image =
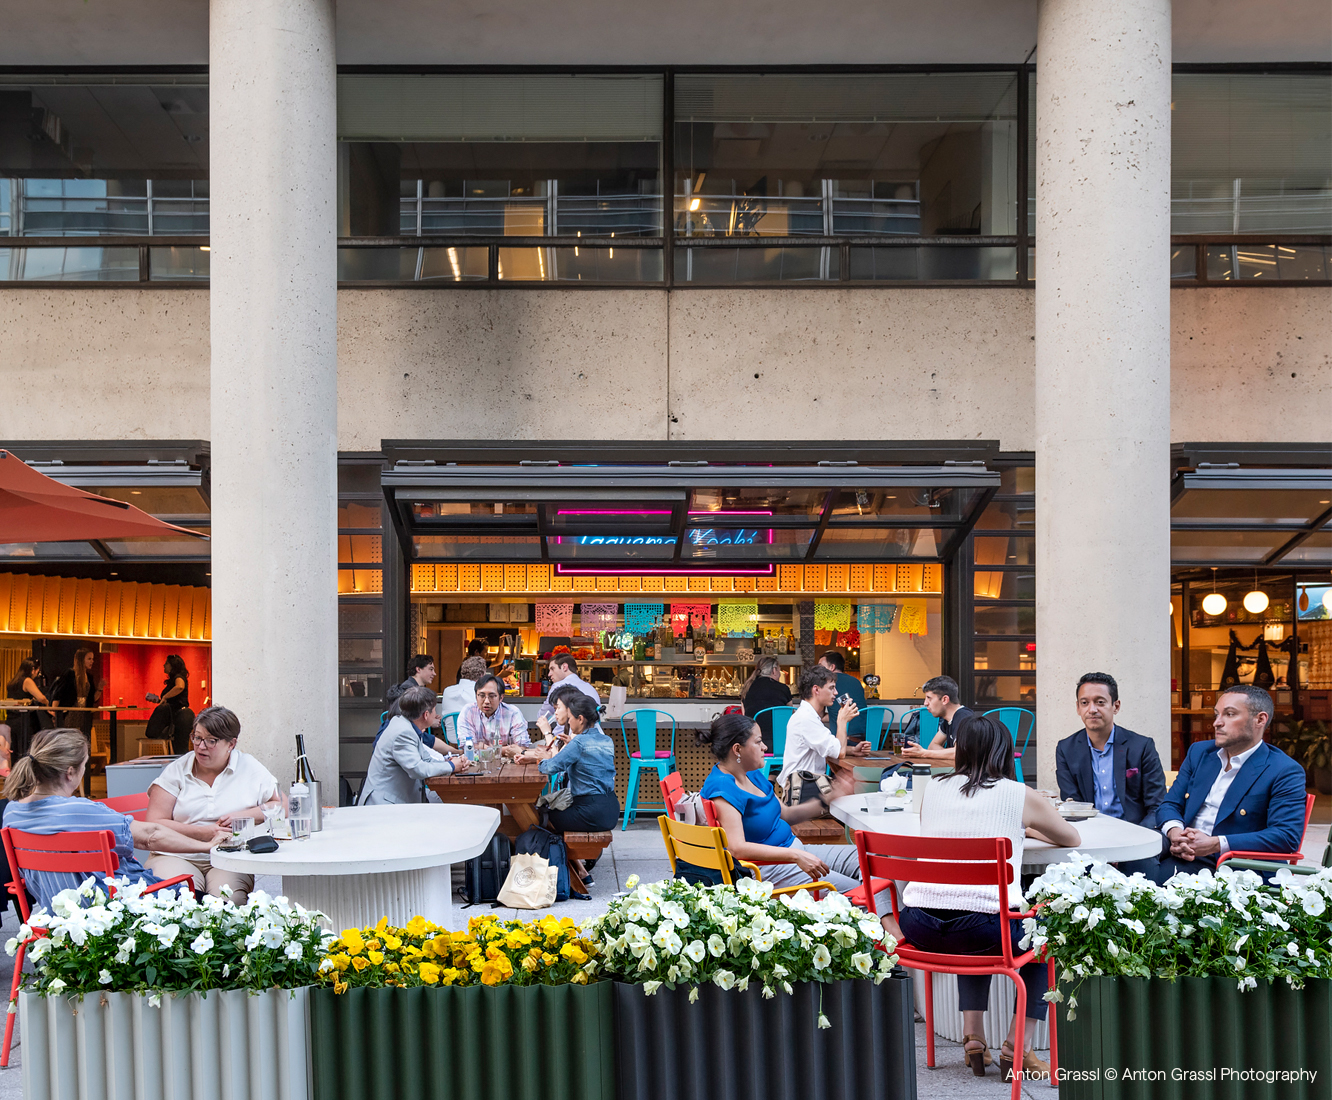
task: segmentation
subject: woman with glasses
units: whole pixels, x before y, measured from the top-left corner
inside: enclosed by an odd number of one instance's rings
[[[265,820],[264,804],[280,799],[277,780],[257,759],[236,748],[241,726],[237,716],[227,708],[213,705],[198,715],[190,738],[192,750],[168,765],[150,787],[147,821],[167,824],[187,835],[201,839],[211,838],[219,827],[237,830]],[[163,879],[187,873],[194,875],[195,888],[220,897],[223,885],[231,888],[230,898],[236,905],[243,905],[253,887],[253,876],[211,867],[208,852],[183,857],[154,851],[146,866]]]

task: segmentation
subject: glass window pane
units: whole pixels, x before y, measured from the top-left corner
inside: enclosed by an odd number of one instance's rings
[[[418,521],[436,519],[451,519],[455,517],[501,517],[536,516],[539,504],[531,501],[512,501],[490,502],[474,501],[414,502],[411,507],[413,517]]]
[[[828,490],[821,488],[776,488],[754,486],[746,487],[697,488],[690,491],[689,512],[691,517],[702,515],[725,516],[730,521],[745,521],[749,515],[764,516],[796,516],[817,518],[822,514]]]
[[[382,524],[382,509],[376,504],[357,502],[341,502],[338,507],[338,517],[337,522],[339,528],[380,528]]]
[[[952,533],[931,528],[905,528],[835,527],[829,526],[824,532],[815,553],[816,558],[822,560],[847,560],[886,559],[909,557],[935,558]]]
[[[1332,531],[1323,531],[1314,535],[1287,554],[1281,560],[1281,564],[1294,565],[1332,565]]]
[[[38,247],[34,248],[0,248],[0,281],[139,281],[139,249],[132,247]]]
[[[338,535],[338,562],[345,564],[378,564],[382,562],[382,538],[378,535]]]
[[[660,165],[663,79],[655,74],[571,75],[555,74],[340,75],[339,80],[339,159],[344,183],[339,196],[340,235],[430,234],[656,236],[662,232]]]
[[[974,666],[976,670],[1001,670],[1034,671],[1036,667],[1035,654],[1036,645],[1034,641],[988,641],[979,639],[974,642]]]
[[[489,273],[489,249],[482,247],[450,247],[446,248],[422,248],[416,277],[418,281],[449,282],[465,282],[486,280]]]
[[[1191,280],[1197,278],[1197,248],[1193,245],[1172,245],[1171,254],[1170,276],[1172,280]]]
[[[339,643],[339,667],[353,667],[360,665],[383,665],[383,639],[352,639],[340,638]]]
[[[1171,557],[1174,562],[1229,562],[1259,563],[1270,553],[1292,537],[1294,533],[1262,530],[1242,531],[1198,531],[1186,530],[1171,530]]]
[[[656,248],[619,248],[549,247],[545,248],[500,248],[498,258],[498,278],[504,281],[528,281],[578,283],[607,283],[660,282],[663,278],[663,252]]]
[[[838,489],[834,496],[831,519],[835,522],[863,519],[871,522],[876,518],[902,518],[921,517],[934,520],[959,520],[968,516],[980,495],[980,490],[957,487],[888,487],[878,488]]]
[[[170,280],[206,282],[209,277],[210,248],[206,246],[173,246],[169,247],[153,247],[149,249],[149,274],[151,280]]]
[[[434,535],[414,537],[413,542],[421,559],[430,561],[485,560],[538,560],[540,556],[540,537],[517,535]]]
[[[677,248],[675,254],[675,277],[677,282],[698,284],[721,285],[762,283],[837,281],[840,277],[840,249],[831,246],[809,247]]]
[[[420,248],[379,247],[375,248],[338,248],[338,280],[346,282],[462,282],[483,281],[488,278],[489,264],[488,248],[481,247]]]
[[[974,574],[974,592],[977,599],[1027,600],[1035,598],[1034,571],[1006,571],[977,569]]]
[[[974,678],[974,700],[977,707],[991,707],[1003,704],[1014,704],[1034,707],[1036,700],[1036,677],[1034,673],[1010,676],[994,676],[978,672]]]
[[[682,557],[693,560],[721,559],[740,560],[803,560],[813,533],[813,529],[708,528],[687,528]]]
[[[976,635],[1035,635],[1035,605],[1021,606],[997,606],[989,607],[978,603],[974,610],[974,623]]]
[[[1306,524],[1327,509],[1328,493],[1326,489],[1195,489],[1185,490],[1172,506],[1171,521],[1193,520],[1241,524]]]
[[[1230,245],[1209,245],[1207,249],[1207,264],[1208,278],[1215,281],[1244,280],[1326,281],[1329,276],[1328,258],[1330,250],[1324,246]]]
[[[1332,183],[1327,166],[1332,162],[1332,73],[1273,74],[1183,73],[1173,76],[1172,147],[1172,233],[1332,233]]]
[[[33,560],[100,560],[100,557],[91,545],[85,542],[51,542],[47,543],[0,543],[0,559]]]
[[[984,510],[976,526],[976,531],[998,530],[996,531],[1017,530],[1034,531],[1035,505],[1034,500],[1002,501],[993,499]]]
[[[199,489],[194,487],[152,486],[132,487],[128,485],[90,487],[86,490],[111,499],[123,501],[160,518],[185,517],[208,517],[210,510]]]
[[[206,539],[183,537],[149,537],[145,536],[106,541],[105,545],[113,557],[124,558],[166,560],[190,560],[207,561],[210,557],[210,544]],[[203,527],[199,532],[204,535],[209,534],[209,529]]]
[[[382,593],[382,571],[377,569],[361,568],[339,569],[338,594],[377,593]]]
[[[1015,538],[976,536],[973,541],[974,547],[974,560],[977,570],[986,565],[1035,565],[1035,539],[1031,537]]]
[[[1016,231],[1016,75],[1009,73],[864,74],[681,74],[675,82],[675,224],[681,236],[712,235],[953,234],[1007,235]]]
[[[1016,279],[1016,249],[1011,247],[856,247],[850,249],[850,279],[865,281],[933,281],[937,280],[1008,281]]]
[[[676,541],[675,536],[657,535],[574,535],[549,537],[548,552],[551,559],[566,561],[598,561],[621,562],[669,560],[673,558]]]
[[[345,600],[338,603],[338,628],[340,634],[367,633],[382,633],[382,620],[383,616],[382,603],[378,601]]]
[[[1035,492],[1035,468],[1031,466],[1011,466],[1003,467],[999,470],[1001,482],[998,492],[1001,495],[1029,494]]]

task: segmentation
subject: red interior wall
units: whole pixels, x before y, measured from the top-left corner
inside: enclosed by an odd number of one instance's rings
[[[161,694],[164,680],[163,665],[168,655],[175,654],[182,658],[189,672],[189,699],[191,708],[197,713],[202,710],[205,698],[211,697],[211,646],[120,642],[117,652],[100,654],[104,679],[103,702],[109,705],[125,705],[138,708],[119,713],[123,719],[144,721],[149,717],[155,705],[145,701],[144,696],[150,692]]]

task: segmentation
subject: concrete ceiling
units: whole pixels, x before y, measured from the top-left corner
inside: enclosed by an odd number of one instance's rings
[[[815,6],[801,0],[771,0],[761,5],[725,0],[674,0],[630,7],[616,0],[567,0],[544,4],[516,0],[338,0],[340,64],[446,65],[651,64],[1013,63],[1025,59],[1035,42],[1036,0],[835,0]],[[206,65],[208,0],[0,0],[0,66]],[[1325,0],[1174,0],[1174,54],[1176,62],[1241,62],[1326,61],[1332,58],[1332,6]]]

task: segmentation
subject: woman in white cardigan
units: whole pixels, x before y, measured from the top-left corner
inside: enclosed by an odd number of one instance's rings
[[[1005,726],[991,718],[977,717],[959,731],[953,772],[930,783],[921,806],[921,836],[969,838],[1008,837],[1012,843],[1012,879],[1002,909],[1021,913],[1026,907],[1020,888],[1021,856],[1026,835],[1068,848],[1081,844],[1079,832],[1062,819],[1049,799],[1013,779],[1013,742]],[[900,915],[901,938],[917,950],[959,954],[995,955],[1001,951],[1000,899],[996,887],[912,882],[905,887]],[[983,1037],[983,1016],[989,1001],[990,975],[957,975],[959,1002],[964,1022],[964,1057],[976,1076],[982,1076],[992,1060]],[[1046,1016],[1047,964],[1034,961],[1019,969],[1027,991],[1026,1041],[1020,1069],[1048,1078],[1049,1066],[1030,1049],[1036,1023]],[[1015,1017],[1000,1054],[1001,1073],[1007,1078],[1014,1061]],[[1020,920],[1009,922],[1014,949],[1023,935]]]

